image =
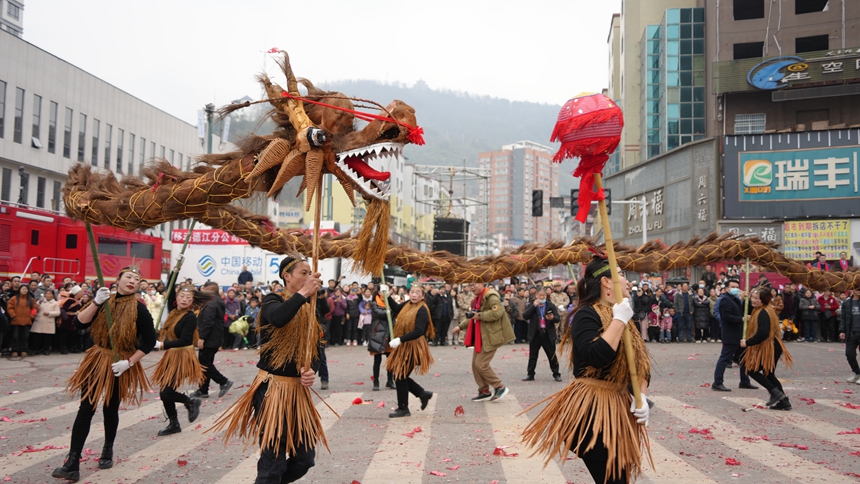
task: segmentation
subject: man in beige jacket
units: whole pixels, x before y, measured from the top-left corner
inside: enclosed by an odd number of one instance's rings
[[[497,349],[502,346],[515,340],[515,336],[506,310],[497,291],[491,287],[487,287],[482,283],[472,283],[471,291],[475,298],[470,308],[466,313],[467,320],[460,323],[452,332],[456,334],[466,330],[465,345],[473,347],[472,369],[475,380],[479,388],[478,396],[472,397],[472,401],[498,400],[504,397],[508,391],[492,368],[491,363]],[[494,392],[489,391],[492,386]]]

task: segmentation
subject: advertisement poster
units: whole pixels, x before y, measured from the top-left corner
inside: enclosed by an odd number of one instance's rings
[[[810,261],[814,259],[816,250],[824,253],[828,260],[837,260],[841,251],[850,253],[850,227],[849,220],[808,220],[806,221],[793,221],[784,223],[784,244],[783,249],[786,256],[790,258],[802,261]]]

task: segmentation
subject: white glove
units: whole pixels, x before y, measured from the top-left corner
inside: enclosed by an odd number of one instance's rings
[[[114,375],[118,377],[132,366],[129,360],[121,360],[112,364],[112,368]]]
[[[628,298],[624,298],[621,303],[615,304],[612,309],[613,315],[613,319],[621,320],[626,325],[632,318],[634,312],[631,306]]]
[[[101,305],[110,298],[111,293],[109,287],[103,287],[98,289],[94,297],[94,303],[97,305]]]
[[[635,396],[632,400],[630,410],[631,412],[637,420],[637,423],[643,425],[647,427],[649,424],[650,408],[648,404],[646,395],[644,393],[640,393],[641,399],[643,403],[643,408],[636,408],[636,401]]]
[[[389,290],[389,287],[385,284],[380,284],[379,286],[379,290],[384,293],[388,294]]]
[[[161,341],[156,341],[154,349],[161,349],[163,346],[163,342]]]
[[[399,345],[400,347],[401,342],[400,338],[395,338],[389,342],[389,346],[393,349],[398,347]]]

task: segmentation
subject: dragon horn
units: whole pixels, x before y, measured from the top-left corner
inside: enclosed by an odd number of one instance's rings
[[[297,81],[292,70],[288,53],[282,50],[283,58],[276,61],[278,63],[285,75],[287,80],[287,92],[290,96],[283,106],[293,126],[297,133],[301,132],[304,129],[313,126],[313,124],[305,112],[302,101],[294,98],[292,96],[299,97],[300,94],[298,90]]]

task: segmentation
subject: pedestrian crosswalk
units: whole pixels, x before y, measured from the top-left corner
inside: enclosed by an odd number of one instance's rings
[[[520,443],[521,433],[538,409],[520,417],[526,395],[518,399],[514,390],[499,402],[470,402],[467,396],[449,392],[437,393],[422,412],[413,398],[412,417],[391,420],[386,416],[393,408],[394,392],[336,391],[323,396],[341,420],[319,400],[317,405],[332,453],[318,448],[318,464],[302,482],[357,482],[365,484],[444,482],[552,483],[561,482],[591,482],[583,464],[571,454],[565,461],[545,461]],[[856,483],[860,467],[860,454],[848,457],[860,449],[860,434],[854,432],[860,412],[837,399],[816,399],[813,405],[793,400],[794,412],[777,412],[754,407],[762,401],[742,396],[722,397],[717,410],[683,402],[682,397],[649,395],[656,404],[651,416],[651,448],[656,470],[647,465],[640,482],[663,483],[724,483],[729,476],[763,472],[785,482]],[[104,432],[98,412],[87,443],[90,459],[82,467],[82,481],[94,483],[177,482],[253,483],[258,455],[254,444],[245,449],[240,441],[224,445],[220,434],[204,434],[240,393],[207,403],[199,420],[189,425],[183,408],[179,406],[182,433],[157,438],[156,431],[164,425],[161,402],[152,397],[140,407],[122,411],[114,468],[98,471],[95,466]],[[11,482],[49,482],[50,470],[61,464],[68,447],[77,401],[65,401],[63,405],[40,407],[39,403],[59,394],[62,388],[46,387],[0,397],[0,416],[8,415],[11,421],[0,422],[0,480],[8,476]],[[825,454],[842,454],[849,464],[836,464],[811,455],[822,448]],[[9,413],[10,405],[34,408],[21,419]],[[706,439],[687,433],[686,429],[708,429]],[[737,468],[723,464],[729,457],[743,462]],[[377,402],[358,406],[356,400],[375,398]],[[798,438],[788,443],[777,435],[792,435]],[[804,443],[817,448],[807,451],[793,444]],[[390,401],[386,407],[378,406],[381,396]],[[769,440],[758,437],[766,433],[777,436]],[[458,413],[462,405],[467,415]]]

